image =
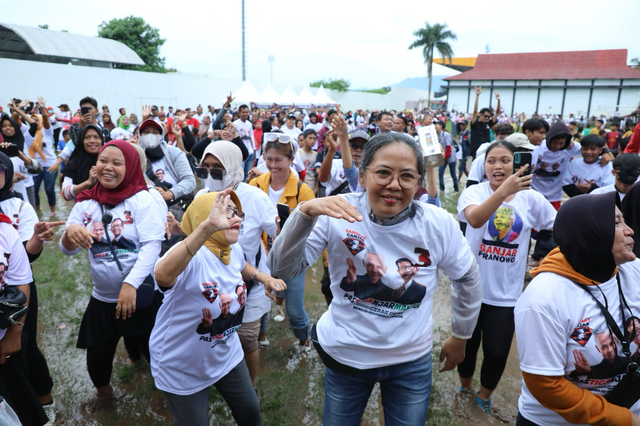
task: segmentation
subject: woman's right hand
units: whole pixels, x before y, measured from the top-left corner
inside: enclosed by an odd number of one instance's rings
[[[97,171],[96,166],[92,166],[90,170],[89,177],[87,180],[87,182],[90,186],[91,188],[97,181]]]
[[[74,245],[78,248],[90,249],[93,243],[94,239],[98,237],[79,224],[72,224],[67,227],[65,232],[67,239]]]
[[[214,228],[215,232],[229,229],[243,220],[236,216],[231,219],[227,218],[227,210],[230,199],[231,188],[227,188],[217,194],[212,205],[207,221],[208,225]]]
[[[522,190],[527,190],[531,188],[532,174],[522,175],[528,170],[529,166],[528,164],[521,168],[505,180],[499,189],[505,197],[512,195]]]
[[[338,196],[331,196],[329,197],[317,198],[310,200],[299,206],[301,212],[309,216],[315,217],[323,215],[339,219],[344,219],[352,223],[363,220],[362,216],[353,205],[348,202],[344,197]]]

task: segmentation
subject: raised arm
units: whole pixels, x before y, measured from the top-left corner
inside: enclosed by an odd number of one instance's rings
[[[327,152],[325,156],[321,165],[320,170],[318,174],[318,178],[319,182],[324,183],[328,182],[330,178],[332,165],[334,156],[336,152],[338,143],[335,138],[335,135],[332,130],[325,135],[325,146],[327,146]]]
[[[483,92],[482,86],[476,86],[475,89],[476,96],[475,99],[474,108],[471,119],[471,123],[474,123],[476,120],[478,112],[478,106],[479,98],[480,94]]]
[[[8,105],[10,109],[11,110],[19,115],[22,120],[23,121],[29,124],[33,124],[35,121],[28,115],[24,112],[23,108],[29,103],[29,99],[24,99],[20,104],[16,106],[12,99]]]
[[[501,105],[500,96],[498,92],[496,92],[495,97],[497,101],[497,106],[493,118],[492,116],[492,121],[495,122],[497,122],[498,117],[500,113],[501,107]]]
[[[37,103],[43,122],[43,127],[48,130],[51,126],[51,125],[46,108],[46,102],[44,98],[42,97],[38,97],[38,101]]]

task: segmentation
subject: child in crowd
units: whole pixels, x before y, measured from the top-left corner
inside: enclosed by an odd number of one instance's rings
[[[613,169],[611,172],[615,179],[615,183],[594,189],[590,194],[597,194],[615,191],[617,191],[622,202],[626,194],[631,188],[640,176],[640,156],[632,153],[626,153],[618,156],[613,162]]]
[[[610,150],[617,150],[619,146],[620,141],[623,135],[619,131],[619,127],[617,123],[612,123],[610,127],[610,131],[606,135],[606,139],[607,145]]]
[[[317,134],[315,130],[311,129],[308,129],[301,133],[298,140],[300,148],[297,152],[296,156],[300,158],[303,163],[306,170],[306,175],[304,181],[315,193],[317,186],[317,175],[314,167],[317,157],[317,152],[312,149],[317,141]]]
[[[598,161],[605,145],[605,140],[598,136],[590,134],[580,140],[582,158],[573,159],[569,164],[567,172],[563,177],[563,189],[565,193],[571,197],[592,192],[595,189],[603,186],[612,185],[614,182],[613,168],[610,163],[605,166],[600,166]]]
[[[567,169],[569,162],[572,158],[580,153],[580,146],[572,140],[572,136],[567,126],[562,121],[558,121],[550,127],[548,134],[546,136],[546,144],[539,145],[534,152],[534,156],[537,156],[536,165],[533,172],[532,188],[543,194],[548,201],[558,210],[560,207],[562,195],[562,175]]]

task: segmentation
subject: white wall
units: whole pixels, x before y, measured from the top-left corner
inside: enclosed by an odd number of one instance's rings
[[[128,113],[134,112],[139,114],[143,104],[151,104],[159,106],[179,108],[196,107],[199,103],[205,108],[209,105],[221,106],[229,92],[236,92],[241,86],[243,81],[221,79],[212,74],[194,74],[176,73],[162,74],[123,70],[54,64],[0,58],[0,82],[4,83],[0,92],[0,104],[5,106],[10,98],[28,98],[35,101],[38,96],[44,96],[50,106],[56,107],[62,103],[68,104],[73,110],[78,107],[78,101],[85,96],[91,96],[97,99],[100,106],[107,104],[114,115],[120,107],[125,107]],[[341,92],[326,90],[329,97],[341,103],[343,110],[368,109],[404,109],[408,101],[427,100],[427,91],[393,86],[391,92],[385,95],[357,92]],[[276,90],[281,94],[285,87],[276,86]],[[303,88],[293,86],[298,94]],[[313,94],[319,89],[311,88]]]
[[[501,106],[507,114],[524,112],[528,117],[536,111],[536,104],[538,104],[537,112],[547,114],[561,114],[564,87],[543,87],[540,93],[540,98],[538,102],[538,80],[517,81],[513,111],[511,109],[514,93],[513,88],[499,87],[513,85],[514,81],[505,81],[495,80],[494,84],[493,93],[499,92],[501,97]],[[640,102],[640,87],[623,88],[618,105],[618,88],[595,87],[592,94],[590,114],[598,116],[602,114],[609,116],[614,115],[617,105],[622,116],[636,110]],[[565,99],[564,114],[586,115],[589,108],[590,89],[584,86],[591,86],[591,80],[569,80]],[[449,86],[448,105],[449,110],[466,111],[467,107],[468,86],[461,86],[469,82],[457,81]],[[472,112],[475,98],[474,86],[491,84],[487,81],[471,81],[472,87],[468,113]],[[490,90],[486,87],[479,99],[479,109],[490,105]],[[620,80],[595,80],[595,86],[620,85]],[[542,80],[542,86],[564,86],[564,80]],[[640,85],[640,79],[623,81],[623,86]],[[496,107],[496,100],[491,98],[491,107]]]

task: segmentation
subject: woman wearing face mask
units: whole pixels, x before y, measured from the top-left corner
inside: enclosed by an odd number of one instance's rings
[[[264,157],[269,171],[252,180],[249,184],[257,187],[268,195],[273,205],[286,204],[292,211],[299,203],[315,198],[312,190],[295,176],[290,169],[292,165],[295,152],[292,143],[280,143],[279,134],[265,135]],[[299,342],[298,351],[309,351],[308,341],[310,328],[310,323],[304,307],[305,268],[285,281],[288,287],[286,291],[276,295],[276,303],[274,319],[282,321],[284,317],[284,311],[282,307],[286,299],[286,310],[292,330]]]
[[[233,189],[242,204],[245,215],[242,225],[242,231],[238,241],[244,252],[247,262],[263,272],[267,278],[264,283],[256,281],[248,283],[248,295],[242,325],[238,332],[251,378],[254,385],[257,373],[259,357],[258,348],[258,337],[261,330],[261,320],[271,307],[272,291],[277,284],[285,288],[283,281],[271,278],[269,270],[266,265],[266,253],[260,238],[263,232],[272,238],[276,237],[276,223],[277,211],[267,194],[255,187],[242,182],[244,171],[241,151],[236,145],[226,141],[219,141],[208,146],[203,159],[195,173],[204,180],[205,188],[196,193],[196,197],[209,192],[218,192],[228,188]]]
[[[91,412],[106,406],[113,400],[113,390],[110,383],[113,359],[118,342],[123,335],[139,338],[149,360],[148,339],[152,328],[158,300],[147,309],[136,309],[137,289],[152,271],[159,254],[165,231],[165,219],[157,208],[149,208],[155,205],[153,197],[149,193],[141,171],[138,153],[130,143],[123,141],[112,141],[101,148],[96,166],[97,182],[93,187],[77,195],[75,205],[68,218],[66,231],[60,241],[60,247],[65,255],[75,255],[83,248],[87,249],[93,278],[93,293],[82,320],[77,347],[87,349],[87,366],[90,377],[97,390],[97,395],[88,405]]]
[[[314,199],[302,204],[292,213],[269,254],[268,264],[273,274],[287,279],[314,262],[323,250],[327,249],[333,299],[330,309],[323,314],[312,332],[313,343],[325,364],[325,400],[323,425],[359,425],[374,384],[379,381],[386,424],[425,424],[431,390],[432,300],[438,282],[440,269],[452,279],[452,336],[443,344],[439,361],[446,361],[440,371],[451,370],[463,359],[466,340],[471,337],[480,306],[480,277],[477,265],[466,241],[458,229],[458,223],[444,210],[413,200],[419,184],[423,181],[424,167],[421,150],[411,136],[397,133],[375,135],[365,146],[360,169],[359,182],[366,192]]]
[[[164,140],[164,131],[162,126],[152,119],[147,119],[140,126],[139,130],[140,138],[140,144],[145,150],[148,166],[147,176],[152,177],[157,189],[170,207],[170,211],[180,220],[184,212],[177,203],[173,205],[173,201],[190,196],[196,185],[195,180],[185,153],[179,149],[168,145]],[[156,177],[159,169],[165,173],[162,182]]]
[[[523,288],[531,229],[550,233],[555,217],[555,209],[540,193],[530,190],[531,174],[525,175],[526,166],[513,174],[513,158],[516,147],[509,142],[501,141],[490,145],[485,154],[485,171],[488,181],[466,188],[458,200],[458,217],[460,221],[469,224],[465,235],[479,266],[482,279],[482,304],[478,321],[472,337],[467,343],[464,361],[457,366],[461,384],[460,391],[472,393],[472,381],[475,371],[478,350],[482,344],[484,358],[481,369],[481,388],[475,397],[482,410],[489,415],[492,411],[491,396],[499,382],[507,362],[514,331],[513,310]]]
[[[103,145],[103,141],[100,130],[97,126],[91,124],[82,128],[79,139],[82,141],[73,151],[65,168],[65,176],[63,181],[62,190],[63,197],[68,201],[75,200],[77,194],[92,187],[97,182],[96,163],[99,152]]]
[[[637,390],[623,390],[625,375],[635,372],[638,360],[633,354],[637,345],[634,341],[640,332],[637,319],[640,315],[640,296],[637,285],[640,280],[640,262],[634,254],[633,230],[624,223],[616,192],[575,196],[561,205],[554,224],[554,237],[558,245],[531,273],[533,278],[515,306],[516,335],[523,382],[519,404],[518,426],[585,424],[596,425],[640,425],[640,404]]]
[[[163,392],[168,406],[174,417],[174,424],[201,426],[209,425],[208,412],[209,389],[213,384],[226,400],[237,423],[241,425],[257,425],[261,424],[259,403],[246,366],[237,330],[242,322],[246,304],[246,287],[242,281],[255,280],[262,281],[270,278],[246,262],[241,247],[237,243],[244,215],[239,198],[229,188],[222,192],[205,194],[195,199],[185,213],[182,228],[188,237],[169,251],[156,265],[155,271],[158,287],[168,295],[160,309],[151,339],[152,357],[151,367],[156,386]]]

